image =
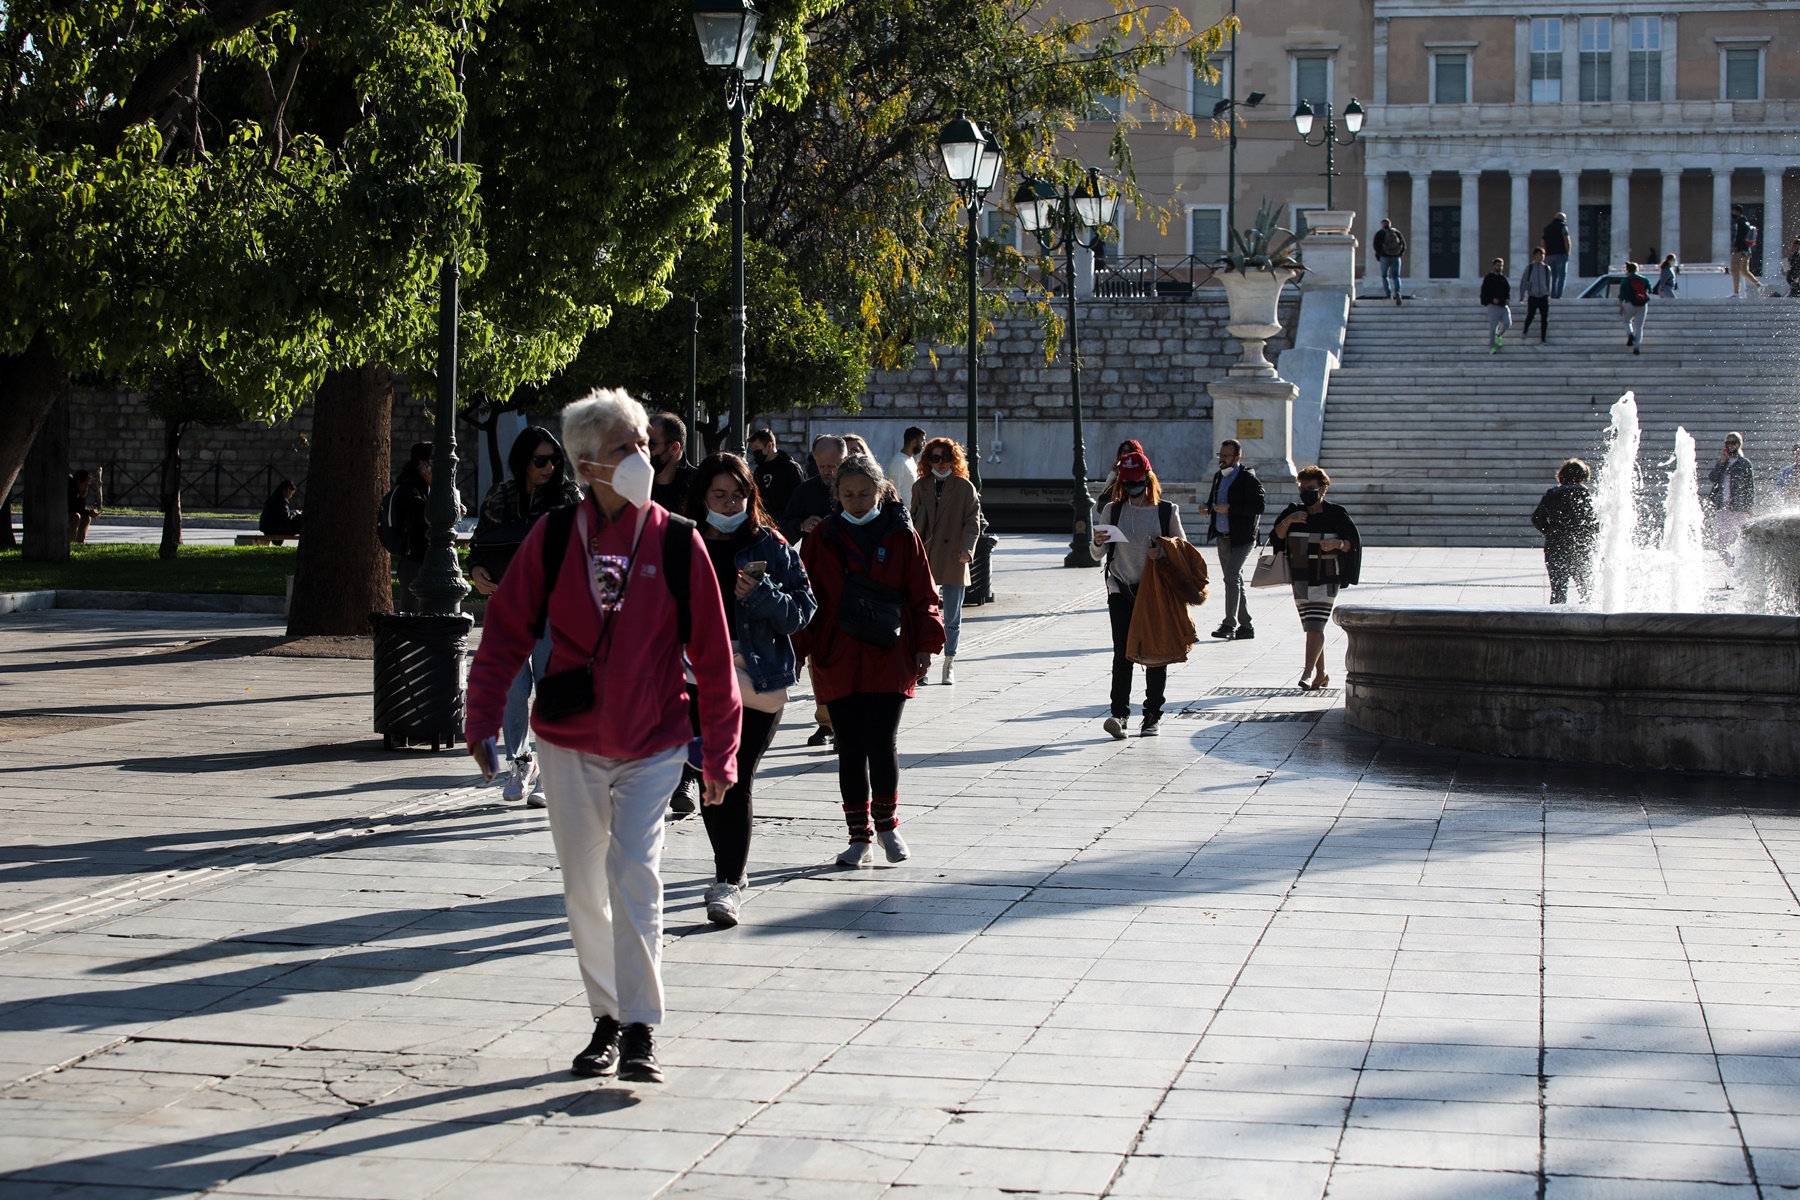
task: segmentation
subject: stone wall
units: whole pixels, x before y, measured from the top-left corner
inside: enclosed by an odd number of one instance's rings
[[[1085,441],[1092,473],[1104,474],[1117,442],[1131,436],[1142,440],[1165,479],[1194,479],[1211,457],[1211,404],[1205,389],[1240,358],[1236,340],[1226,333],[1227,303],[1210,297],[1188,302],[1091,299],[1080,307]],[[1019,316],[1002,321],[983,349],[980,380],[981,430],[984,474],[992,478],[1066,478],[1070,462],[1070,378],[1065,349],[1047,363],[1042,332],[1034,318]],[[858,432],[884,460],[897,449],[903,429],[912,424],[965,441],[967,359],[962,347],[939,347],[935,365],[924,349],[910,370],[875,372],[864,394],[862,411],[854,417],[836,409],[758,413],[753,422],[773,428],[790,450],[801,450],[814,432]],[[1280,305],[1284,330],[1266,346],[1270,358],[1290,344],[1299,298],[1291,294]],[[991,461],[995,413],[1000,414],[1000,462]]]

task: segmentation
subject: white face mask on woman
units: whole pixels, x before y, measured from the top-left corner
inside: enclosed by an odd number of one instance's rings
[[[610,467],[613,472],[610,479],[604,483],[621,498],[634,507],[641,507],[650,500],[655,473],[645,452],[641,448]],[[597,463],[592,460],[583,460],[582,465],[592,470],[605,468],[608,464]]]
[[[933,467],[931,473],[939,479],[945,479],[949,477],[953,474],[953,469],[949,467]]]
[[[709,525],[722,532],[728,534],[735,533],[744,523],[747,519],[749,514],[747,508],[734,514],[725,514],[709,509],[706,514],[706,519]]]

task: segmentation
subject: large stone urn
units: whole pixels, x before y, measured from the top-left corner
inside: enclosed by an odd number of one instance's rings
[[[1267,340],[1282,329],[1277,316],[1277,306],[1282,287],[1297,274],[1292,268],[1279,268],[1274,270],[1252,269],[1244,272],[1226,271],[1217,276],[1226,291],[1230,307],[1227,332],[1238,339],[1242,348],[1242,359],[1228,370],[1232,377],[1272,379],[1276,376],[1275,366],[1265,358],[1264,347]]]

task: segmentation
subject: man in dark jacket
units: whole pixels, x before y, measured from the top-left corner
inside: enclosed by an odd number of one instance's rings
[[[1591,470],[1581,459],[1569,459],[1557,472],[1558,483],[1544,494],[1531,517],[1532,524],[1545,538],[1544,552],[1553,605],[1567,603],[1570,583],[1576,584],[1584,597],[1588,593],[1590,571],[1598,537],[1599,525],[1588,486]]]
[[[1729,266],[1733,287],[1732,298],[1754,297],[1760,293],[1761,281],[1752,271],[1752,262],[1759,233],[1755,225],[1748,220],[1741,205],[1732,205],[1730,211],[1731,224]]]
[[[764,511],[778,518],[785,513],[795,491],[804,482],[805,473],[799,464],[777,447],[775,436],[770,428],[762,428],[753,432],[747,442],[752,458],[753,477]]]
[[[1502,348],[1504,332],[1511,326],[1510,303],[1510,282],[1505,274],[1504,259],[1496,258],[1491,262],[1490,271],[1483,279],[1480,294],[1480,302],[1489,315],[1491,340],[1490,353],[1496,353]]]
[[[431,482],[434,443],[420,440],[414,444],[397,484],[394,503],[393,526],[403,544],[403,550],[393,557],[393,567],[399,579],[398,605],[401,612],[417,612],[419,602],[411,590],[426,557],[428,533],[427,506]]]
[[[651,499],[671,512],[680,513],[684,511],[689,489],[698,469],[684,461],[684,455],[687,430],[684,422],[673,413],[663,412],[651,416],[648,452],[655,473]]]
[[[797,544],[834,510],[834,491],[836,471],[845,456],[846,445],[842,437],[826,434],[814,438],[812,456],[819,472],[817,476],[807,479],[795,488],[779,519],[779,528],[790,544]]]
[[[1552,278],[1542,248],[1531,250],[1530,261],[1522,273],[1519,283],[1519,292],[1526,305],[1526,313],[1522,334],[1527,339],[1534,315],[1539,318],[1540,344],[1546,342],[1549,301],[1552,285]]]
[[[1734,548],[1744,524],[1748,522],[1755,506],[1755,478],[1752,464],[1745,454],[1742,434],[1734,431],[1727,434],[1719,458],[1709,472],[1706,503],[1712,510],[1712,523],[1716,546],[1729,565],[1735,563]]]
[[[1224,639],[1248,640],[1254,637],[1243,580],[1243,564],[1258,542],[1258,523],[1266,508],[1265,487],[1250,468],[1241,463],[1241,444],[1234,439],[1226,439],[1220,445],[1217,470],[1204,509],[1209,519],[1207,539],[1216,542],[1224,591],[1224,617],[1212,636]]]
[[[1559,212],[1543,229],[1542,244],[1552,276],[1551,298],[1559,300],[1562,296],[1566,280],[1568,264],[1572,251],[1572,239],[1568,225],[1566,213]]]
[[[1390,220],[1384,218],[1372,241],[1372,249],[1378,261],[1385,298],[1392,298],[1398,305],[1402,300],[1402,292],[1400,272],[1402,258],[1406,251],[1406,241],[1403,235],[1393,227]]]

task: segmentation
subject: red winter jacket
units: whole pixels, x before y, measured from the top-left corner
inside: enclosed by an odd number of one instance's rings
[[[592,709],[560,721],[549,721],[534,710],[530,726],[549,744],[604,757],[642,759],[687,744],[692,736],[675,602],[663,580],[662,561],[668,511],[651,502],[622,606],[613,614],[604,652],[594,665],[595,701]],[[466,734],[471,743],[497,734],[501,727],[508,688],[537,642],[531,630],[544,591],[542,540],[546,523],[540,518],[524,540],[488,604],[481,639],[468,679]],[[686,650],[699,686],[704,779],[735,783],[741,702],[717,577],[697,531],[691,535],[690,586],[693,637]],[[546,675],[581,667],[594,651],[603,627],[588,579],[589,551],[577,520],[548,606],[552,647]],[[639,510],[629,507],[599,530],[599,553],[629,559]],[[587,528],[596,524],[591,501],[583,500]]]
[[[861,557],[846,551],[842,540],[851,536],[840,514],[830,516],[803,540],[801,554],[819,604],[817,617],[793,639],[798,658],[811,661],[816,699],[825,704],[856,692],[885,692],[913,696],[918,673],[915,653],[939,653],[946,643],[938,595],[921,540],[896,506],[890,504],[877,519],[883,531],[867,566],[874,581],[905,593],[902,639],[893,649],[883,650],[838,632],[836,617],[847,573],[862,566]]]

